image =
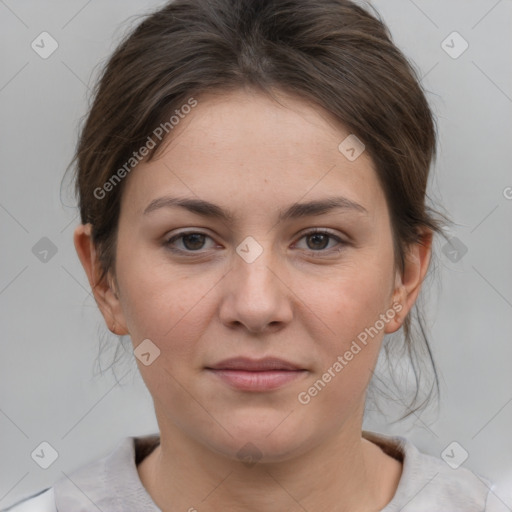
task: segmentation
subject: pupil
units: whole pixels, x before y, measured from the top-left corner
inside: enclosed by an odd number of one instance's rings
[[[191,250],[196,249],[200,249],[204,241],[201,237],[205,238],[204,237],[204,235],[197,233],[199,234],[193,234],[185,235],[183,239],[184,243],[184,244],[187,248]],[[194,237],[196,242],[197,242],[197,237],[199,237],[199,244],[194,244]],[[192,239],[192,244],[191,244],[187,242]]]
[[[310,235],[310,238],[314,239],[316,238],[318,242],[318,238],[323,238],[324,240],[324,242],[327,242],[328,241],[328,237],[324,234],[312,234],[314,235]],[[321,249],[325,248],[327,245],[327,243],[325,243],[319,248]],[[315,247],[318,248],[320,247]]]

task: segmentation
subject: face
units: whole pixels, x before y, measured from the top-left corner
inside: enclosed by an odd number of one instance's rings
[[[397,329],[395,295],[397,279],[388,206],[367,151],[351,162],[337,147],[350,134],[323,112],[298,99],[282,95],[279,104],[261,93],[241,91],[222,95],[197,97],[198,105],[174,128],[172,140],[153,162],[139,164],[126,179],[121,208],[116,257],[116,278],[119,302],[114,314],[117,325],[122,325],[130,335],[135,349],[144,339],[152,361],[157,346],[160,353],[149,365],[136,361],[153,399],[161,430],[176,430],[212,450],[233,457],[249,441],[276,460],[293,456],[344,429],[358,429],[365,394],[384,334]],[[252,374],[208,370],[222,361],[234,357],[257,359],[271,357],[286,360],[302,371]],[[331,208],[298,207],[332,199]],[[197,201],[180,207],[176,199]],[[207,209],[201,201],[215,204]]]

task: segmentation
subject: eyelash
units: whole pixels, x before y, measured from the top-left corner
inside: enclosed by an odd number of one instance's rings
[[[299,240],[311,236],[318,234],[326,235],[331,239],[335,239],[343,247],[337,248],[315,250],[306,250],[314,256],[337,253],[341,252],[348,243],[343,240],[329,231],[320,229],[314,229],[303,234]],[[206,237],[211,239],[211,237],[205,233],[194,231],[187,231],[175,235],[164,242],[164,246],[174,253],[181,254],[200,254],[201,250],[194,251],[190,250],[177,249],[171,245],[176,241],[183,238],[186,236],[194,234],[204,235]]]

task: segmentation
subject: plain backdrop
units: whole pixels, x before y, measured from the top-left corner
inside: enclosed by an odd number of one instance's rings
[[[1,353],[0,364],[0,504],[2,508],[31,493],[52,485],[57,479],[84,464],[111,451],[122,437],[157,431],[152,402],[129,351],[113,372],[98,373],[97,358],[100,339],[113,349],[119,340],[107,333],[71,240],[78,219],[70,182],[62,179],[74,151],[80,118],[86,113],[89,95],[99,66],[112,52],[121,36],[138,21],[128,19],[163,5],[159,0],[0,0],[0,162],[1,176],[0,199],[1,249],[0,284]],[[456,223],[450,230],[451,246],[439,239],[435,245],[438,274],[425,298],[429,316],[430,340],[441,376],[441,399],[439,410],[431,409],[404,422],[391,424],[386,417],[373,414],[364,423],[367,429],[407,436],[422,450],[438,457],[454,441],[458,458],[464,449],[469,456],[463,465],[498,483],[496,491],[509,508],[512,483],[512,226],[512,174],[511,170],[512,116],[512,2],[508,0],[381,0],[372,2],[390,28],[395,42],[416,66],[439,124],[439,158],[433,170],[429,193]],[[57,451],[58,459],[45,471],[30,456],[45,441]],[[42,58],[32,47],[46,31],[59,46],[48,58]],[[101,360],[106,369],[114,353],[105,352]]]

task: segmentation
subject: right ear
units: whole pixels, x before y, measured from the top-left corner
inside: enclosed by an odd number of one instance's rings
[[[118,335],[124,335],[129,334],[126,328],[126,324],[118,295],[115,289],[114,284],[109,271],[102,281],[100,281],[101,273],[101,265],[97,255],[96,248],[92,239],[92,226],[89,222],[88,224],[81,224],[74,230],[74,243],[78,256],[87,275],[96,302],[104,318],[108,328],[114,333]]]

